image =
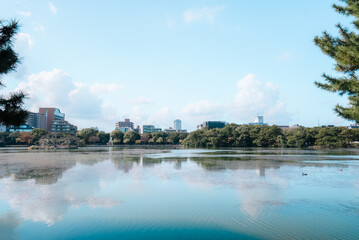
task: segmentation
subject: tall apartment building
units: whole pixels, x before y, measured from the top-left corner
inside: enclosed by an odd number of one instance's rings
[[[174,119],[174,129],[177,130],[181,130],[181,120],[180,119],[176,119],[175,121]]]
[[[52,121],[57,120],[65,120],[65,114],[60,112],[61,111],[57,108],[39,108],[39,112],[40,114],[44,114],[44,129],[50,132],[51,132],[51,125]]]
[[[129,120],[131,119],[125,119],[125,121],[120,121],[116,123],[116,129],[119,128],[129,128],[134,129],[134,123]]]
[[[36,128],[45,129],[45,115],[42,113],[37,113],[29,112],[29,115],[26,121],[26,124],[34,128]]]

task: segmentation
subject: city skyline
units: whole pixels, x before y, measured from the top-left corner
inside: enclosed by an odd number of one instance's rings
[[[351,123],[336,116],[332,109],[338,103],[346,105],[347,99],[316,88],[313,81],[320,81],[322,72],[333,73],[333,62],[314,45],[313,38],[325,30],[336,35],[335,23],[342,22],[345,26],[351,20],[333,12],[330,2],[322,0],[305,5],[302,1],[283,1],[257,3],[249,1],[195,1],[183,1],[171,4],[160,0],[154,3],[142,2],[141,7],[136,3],[108,2],[104,3],[63,1],[1,1],[0,13],[4,19],[18,19],[21,26],[15,46],[22,60],[15,73],[4,76],[7,87],[1,89],[2,93],[21,89],[28,93],[25,105],[29,111],[36,111],[39,107],[56,106],[66,113],[70,122],[79,127],[101,126],[105,131],[113,130],[113,123],[121,119],[130,118],[139,125],[150,124],[167,128],[177,117],[183,121],[182,127],[191,131],[200,123],[210,120],[224,121],[245,124],[253,121],[257,113],[263,113],[268,124],[286,125],[299,124],[307,126],[327,125],[331,124],[347,126]],[[93,29],[99,32],[94,39]]]

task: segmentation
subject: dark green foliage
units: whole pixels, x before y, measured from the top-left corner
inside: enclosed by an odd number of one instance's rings
[[[97,136],[97,135],[99,131],[95,129],[89,128],[86,128],[82,129],[82,130],[78,132],[78,137],[83,140],[85,144],[88,144],[89,143],[89,139],[93,136]]]
[[[116,129],[111,132],[111,136],[112,140],[115,145],[120,144],[124,143],[123,142],[124,133],[120,130],[118,129]]]
[[[49,133],[46,130],[42,129],[34,128],[36,129],[31,130],[30,134],[33,136],[33,142],[34,142],[38,141],[41,137]]]
[[[298,147],[300,148],[305,147],[314,146],[316,137],[320,128],[310,128],[298,127],[300,128],[288,129],[284,130],[284,134],[286,138],[285,146],[290,147]]]
[[[97,134],[97,136],[99,139],[99,144],[106,145],[110,139],[110,134],[103,131],[99,131]]]
[[[17,65],[20,61],[17,54],[13,49],[13,40],[15,35],[18,31],[19,26],[17,21],[4,21],[0,20],[0,86],[4,86],[1,76],[15,70]],[[10,93],[8,97],[2,96],[0,98],[0,123],[1,123],[7,126],[12,125],[18,126],[24,123],[28,115],[28,112],[22,108],[23,102],[26,95],[22,92],[18,92],[16,93]]]
[[[336,77],[327,75],[323,73],[323,77],[326,83],[314,82],[317,86],[328,91],[339,93],[341,95],[348,94],[349,102],[349,106],[345,107],[338,105],[335,107],[335,111],[342,117],[349,120],[354,120],[359,123],[359,81],[357,71],[359,68],[359,36],[357,32],[359,29],[359,2],[356,0],[340,0],[345,4],[341,6],[334,4],[333,7],[338,13],[348,16],[354,16],[353,27],[353,31],[346,28],[339,24],[337,26],[340,34],[337,38],[325,31],[320,37],[315,37],[314,42],[324,53],[336,61],[335,70],[342,76]]]
[[[334,147],[351,147],[355,141],[359,141],[359,129],[348,129],[344,127],[334,127],[318,128],[320,127],[308,128],[302,127],[282,130],[282,129],[276,126],[244,125],[229,124],[224,128],[207,130],[209,129],[198,130],[190,133],[183,143],[187,147],[202,147],[206,148],[229,147],[297,147],[299,148],[316,146],[333,148]]]
[[[129,131],[125,133],[123,139],[124,139],[123,142],[125,144],[133,144],[137,141],[135,140],[139,140],[141,136],[136,132],[134,131]]]

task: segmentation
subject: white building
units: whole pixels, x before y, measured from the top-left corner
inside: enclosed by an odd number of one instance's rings
[[[181,130],[181,120],[180,119],[176,119],[175,121],[174,119],[174,129],[177,130]]]

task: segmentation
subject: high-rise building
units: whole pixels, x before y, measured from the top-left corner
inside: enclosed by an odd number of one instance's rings
[[[125,121],[120,121],[116,123],[116,128],[129,128],[134,129],[134,123],[129,120],[131,119],[125,119]]]
[[[174,129],[177,130],[181,130],[181,120],[180,119],[176,119],[175,121],[174,119]]]
[[[40,114],[44,114],[44,129],[50,132],[51,130],[51,125],[52,121],[56,120],[60,120],[64,121],[65,119],[65,114],[60,112],[61,111],[57,108],[39,108],[39,112]]]
[[[248,123],[251,125],[268,125],[268,123],[264,123],[264,117],[260,115],[258,115],[255,120],[254,123]]]
[[[29,115],[26,121],[26,124],[34,128],[46,129],[45,128],[45,114],[41,113],[37,113],[29,112]]]

